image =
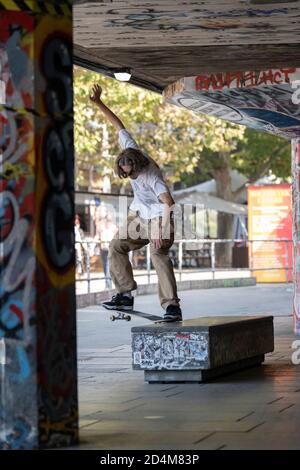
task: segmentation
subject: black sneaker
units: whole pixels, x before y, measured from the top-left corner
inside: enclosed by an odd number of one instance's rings
[[[133,310],[134,301],[133,297],[129,298],[128,296],[119,293],[115,295],[114,295],[110,301],[103,302],[102,305],[105,308],[111,310],[124,310],[129,311]]]
[[[166,310],[166,312],[163,317],[163,320],[167,322],[173,322],[182,321],[182,313],[180,307],[176,305],[169,305]]]

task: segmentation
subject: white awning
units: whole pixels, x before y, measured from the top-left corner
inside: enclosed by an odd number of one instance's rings
[[[175,194],[179,195],[183,194],[187,194],[195,191],[200,193],[206,193],[212,195],[216,197],[216,183],[214,179],[212,179],[195,185],[187,188],[175,191]],[[247,181],[246,177],[240,173],[235,170],[231,170],[230,173],[231,185],[231,189],[233,192],[237,190],[243,186]],[[243,204],[247,202],[247,188],[244,188],[244,190],[240,192],[237,202]]]
[[[182,191],[174,191],[173,194],[176,203],[181,204],[190,204],[199,206],[199,209],[209,209],[217,211],[222,212],[239,215],[247,215],[247,206],[227,201],[216,197],[209,194],[194,190],[187,192],[183,193]]]

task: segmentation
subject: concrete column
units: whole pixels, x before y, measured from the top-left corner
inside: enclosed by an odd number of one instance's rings
[[[0,154],[1,160],[0,239],[0,372],[1,376],[0,449],[27,449],[70,445],[78,441],[78,414],[77,391],[74,246],[73,223],[74,212],[73,141],[72,50],[72,9],[70,0],[34,1],[0,0]]]
[[[294,247],[293,266],[294,294],[293,308],[294,320],[294,328],[295,334],[300,335],[300,139],[292,139],[292,169],[293,181],[292,188],[293,210],[293,243]]]

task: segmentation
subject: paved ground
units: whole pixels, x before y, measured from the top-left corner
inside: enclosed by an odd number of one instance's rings
[[[144,382],[143,372],[131,370],[131,327],[146,323],[143,319],[133,317],[131,322],[110,322],[109,313],[96,306],[78,310],[79,385],[81,449],[247,449],[299,449],[300,413],[300,366],[291,364],[292,342],[296,339],[292,333],[292,319],[291,315],[292,289],[291,285],[261,285],[248,287],[187,291],[180,293],[185,318],[213,315],[234,315],[273,314],[275,318],[276,343],[274,353],[267,355],[264,367],[247,370],[206,384],[149,384]],[[154,314],[162,313],[155,295],[137,297],[135,308]]]

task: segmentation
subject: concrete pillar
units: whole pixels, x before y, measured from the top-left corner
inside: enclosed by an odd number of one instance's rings
[[[294,247],[293,266],[294,294],[293,308],[294,320],[294,328],[295,334],[300,335],[300,139],[292,139],[292,169],[293,181],[292,188],[293,210],[293,243]]]
[[[73,143],[72,50],[72,9],[70,1],[29,1],[0,0],[0,154],[1,160],[0,239],[0,372],[1,376],[0,449],[27,449],[70,445],[78,441],[78,414],[77,391],[74,244],[73,225],[74,210]]]

